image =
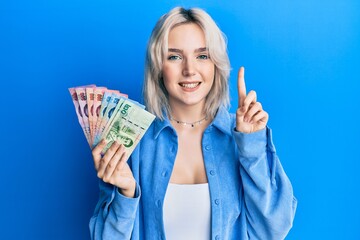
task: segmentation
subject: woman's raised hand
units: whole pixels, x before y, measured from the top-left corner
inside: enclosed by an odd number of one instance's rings
[[[257,97],[256,92],[252,90],[246,95],[246,89],[244,75],[244,67],[240,67],[238,74],[238,108],[236,112],[236,131],[246,133],[250,133],[255,132],[261,130],[265,128],[268,121],[268,113],[262,109],[262,106],[260,102],[257,102]]]
[[[106,144],[104,138],[92,151],[95,168],[97,172],[97,176],[105,182],[113,185],[119,188],[119,191],[124,195],[128,197],[134,197],[135,192],[136,182],[134,178],[131,170],[127,162],[127,157],[124,146],[115,141],[107,151],[103,155],[102,152]]]

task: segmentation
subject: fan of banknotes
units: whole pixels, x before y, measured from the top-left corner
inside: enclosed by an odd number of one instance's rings
[[[145,110],[145,107],[137,102],[129,99],[127,95],[115,90],[111,90],[104,87],[98,87],[95,85],[89,85],[69,88],[78,118],[80,124],[87,140],[91,148],[97,145],[104,138],[106,143],[103,153],[109,148],[114,141],[117,141],[125,146],[126,151],[129,157],[132,152],[151,124],[155,117],[154,115]]]

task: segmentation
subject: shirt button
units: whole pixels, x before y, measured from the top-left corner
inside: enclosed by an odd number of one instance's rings
[[[215,171],[214,170],[210,170],[210,175],[214,176],[215,175]]]
[[[208,151],[212,148],[208,145],[204,147],[206,148],[205,149]]]
[[[215,240],[220,240],[220,236],[218,235],[216,235]]]
[[[219,205],[220,204],[220,200],[218,199],[216,199],[215,202],[216,205]]]
[[[167,171],[163,171],[161,175],[164,177],[168,176],[167,175]]]
[[[157,200],[156,202],[156,206],[159,207],[161,206],[161,200]]]

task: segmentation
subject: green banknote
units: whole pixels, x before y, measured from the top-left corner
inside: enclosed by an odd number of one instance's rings
[[[114,141],[117,141],[121,144],[123,144],[126,150],[127,156],[130,156],[136,146],[155,118],[155,116],[145,110],[140,106],[130,100],[126,100],[122,104],[112,121],[111,124],[107,130],[103,132],[101,139],[104,138],[106,142],[106,145],[103,151],[104,153],[111,146]]]

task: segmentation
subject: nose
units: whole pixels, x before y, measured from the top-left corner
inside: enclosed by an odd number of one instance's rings
[[[183,75],[187,77],[195,75],[196,71],[196,67],[194,62],[192,60],[188,59],[187,58],[184,62],[183,60],[183,72],[182,70]]]

